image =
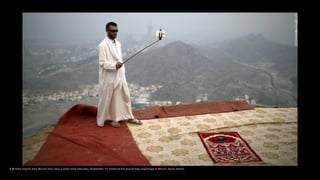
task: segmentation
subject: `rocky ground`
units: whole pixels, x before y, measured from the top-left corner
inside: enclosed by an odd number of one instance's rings
[[[55,126],[51,125],[43,128],[34,135],[23,139],[23,164],[24,164],[28,161],[33,159],[36,155],[47,138],[48,134],[51,132],[54,127]]]

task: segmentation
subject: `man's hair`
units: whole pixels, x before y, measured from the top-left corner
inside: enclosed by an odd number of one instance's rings
[[[106,25],[106,32],[108,30],[109,26],[116,26],[118,25],[114,22],[108,22]]]

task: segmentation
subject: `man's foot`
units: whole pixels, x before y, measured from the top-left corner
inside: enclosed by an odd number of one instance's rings
[[[140,120],[136,119],[130,119],[126,122],[138,125],[142,125],[143,124]]]
[[[112,127],[119,128],[120,126],[119,122],[113,121],[111,121],[110,124]]]

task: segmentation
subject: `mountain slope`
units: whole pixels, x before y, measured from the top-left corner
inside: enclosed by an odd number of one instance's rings
[[[134,60],[127,64],[127,78],[129,82],[139,83],[143,85],[156,84],[160,84],[165,86],[152,95],[152,99],[163,100],[168,100],[188,102],[194,102],[198,94],[209,94],[209,100],[221,100],[232,99],[238,97],[242,97],[247,94],[253,99],[260,103],[269,104],[275,104],[285,106],[297,106],[296,100],[297,96],[295,91],[296,85],[292,80],[297,73],[293,62],[291,67],[287,67],[287,72],[291,75],[288,77],[284,76],[281,66],[287,61],[291,61],[292,52],[287,52],[287,49],[281,46],[277,49],[277,43],[274,50],[270,50],[270,52],[278,52],[278,54],[284,54],[281,60],[280,56],[269,56],[269,53],[261,52],[257,49],[252,51],[256,52],[257,60],[252,62],[258,64],[262,62],[265,63],[271,62],[272,66],[265,68],[249,64],[241,58],[236,59],[228,53],[222,48],[196,48],[182,42],[178,41],[169,44],[165,47],[149,51],[140,55]],[[251,46],[256,46],[257,43],[268,45],[264,47],[273,47],[271,42],[261,38],[253,41]],[[245,37],[248,46],[250,46],[250,40],[253,37]],[[233,41],[234,50],[236,48],[235,44],[240,44],[236,41]],[[244,50],[237,50],[239,53]],[[240,49],[244,47],[239,46]]]
[[[258,104],[278,105],[286,107],[291,106],[297,106],[297,49],[293,47],[277,44],[259,35],[249,35],[233,40],[224,42],[216,46],[196,47],[180,41],[173,42],[165,46],[158,48],[151,48],[147,51],[136,56],[126,64],[126,76],[129,83],[136,83],[144,86],[154,84],[164,86],[151,95],[152,100],[163,100],[180,101],[184,103],[194,102],[198,96],[206,94],[209,100],[230,100],[238,97],[243,98],[247,95]],[[23,79],[24,89],[32,91],[59,90],[68,90],[80,88],[84,84],[94,84],[98,83],[98,57],[93,57],[82,63],[62,68],[57,71],[48,73],[38,77],[27,77]]]

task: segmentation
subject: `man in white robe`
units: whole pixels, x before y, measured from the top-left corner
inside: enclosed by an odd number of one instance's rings
[[[116,39],[118,30],[117,24],[113,22],[106,23],[106,29],[107,35],[99,45],[98,47],[99,51],[99,96],[97,118],[97,125],[102,128],[107,120],[111,126],[116,127],[120,127],[119,121],[125,121],[136,124],[140,125],[142,124],[140,120],[134,118],[132,112],[130,95],[125,75],[125,69],[122,58],[121,43]]]

